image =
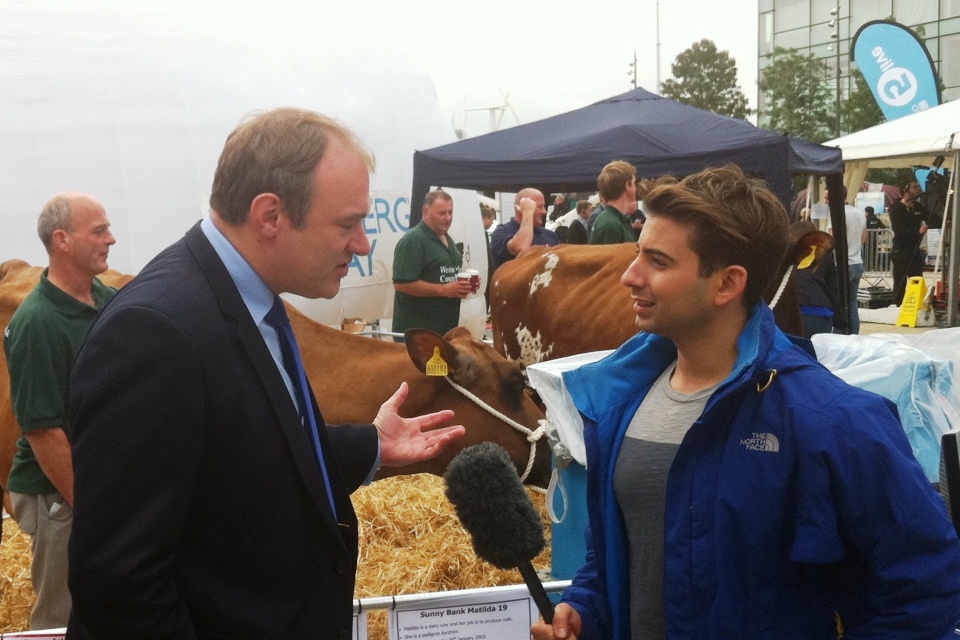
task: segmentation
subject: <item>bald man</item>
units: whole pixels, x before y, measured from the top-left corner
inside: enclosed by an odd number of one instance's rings
[[[513,219],[499,226],[492,234],[490,245],[495,268],[514,258],[523,250],[533,245],[555,246],[561,242],[559,235],[543,227],[546,214],[544,195],[538,190],[533,188],[525,188],[517,194],[514,204],[515,215]]]
[[[95,277],[106,270],[110,246],[115,243],[104,208],[96,198],[82,193],[64,193],[53,197],[43,208],[38,219],[38,232],[49,257],[49,266],[42,273],[36,288],[26,297],[4,330],[4,346],[10,378],[12,404],[21,432],[8,483],[14,515],[21,529],[31,536],[33,555],[31,573],[37,599],[31,614],[31,628],[42,629],[66,626],[72,605],[67,587],[67,545],[72,525],[73,483],[69,424],[67,420],[68,382],[72,361],[95,316],[117,290],[103,284]]]

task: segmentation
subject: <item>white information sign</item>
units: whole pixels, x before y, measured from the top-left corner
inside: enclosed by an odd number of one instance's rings
[[[525,585],[519,585],[512,589],[499,589],[494,593],[484,593],[434,600],[428,605],[412,603],[407,606],[399,604],[396,610],[392,611],[389,620],[389,638],[395,640],[529,640],[530,628],[538,615]]]
[[[360,614],[354,614],[353,619],[352,640],[368,640],[367,615],[369,614],[365,611]]]
[[[939,247],[942,233],[941,229],[930,229],[926,232],[927,248],[927,255],[926,262],[931,265],[936,263],[939,252]]]
[[[829,205],[824,203],[818,203],[811,206],[811,218],[814,220],[821,220],[829,218]]]

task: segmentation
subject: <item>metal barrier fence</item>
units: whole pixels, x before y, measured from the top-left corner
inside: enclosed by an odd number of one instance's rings
[[[864,274],[866,278],[869,274],[874,277],[892,275],[890,257],[893,233],[890,229],[867,229],[867,242],[863,247],[862,254],[864,265]]]
[[[862,248],[862,255],[864,266],[864,272],[857,293],[858,306],[869,308],[884,307],[892,303],[892,266],[890,258],[893,234],[890,229],[868,229],[866,241]]]
[[[488,587],[460,590],[364,598],[354,600],[354,614],[359,614],[365,611],[381,609],[393,610],[399,608],[409,608],[413,606],[424,606],[439,602],[455,601],[462,598],[471,599],[478,597],[488,596],[493,599],[502,593],[511,591],[520,587],[526,589],[525,585],[511,585],[500,587]],[[549,594],[560,593],[571,584],[571,580],[543,582],[544,590]]]
[[[354,599],[354,638],[367,637],[365,619],[366,613],[372,610],[388,610],[392,611],[426,609],[432,606],[454,606],[459,603],[496,602],[502,599],[529,595],[526,586],[521,584],[496,587],[490,587],[450,591]],[[0,633],[0,640],[64,640],[66,628]],[[570,580],[543,582],[544,590],[549,594],[560,593],[570,584]],[[431,633],[428,637],[440,637],[442,633]],[[319,629],[317,637],[323,637],[324,631]],[[485,636],[475,633],[473,637],[480,638]],[[362,615],[364,621],[359,620]],[[457,633],[456,637],[463,637]]]

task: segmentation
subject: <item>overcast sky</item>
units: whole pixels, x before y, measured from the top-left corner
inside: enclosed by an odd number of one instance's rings
[[[655,91],[657,82],[657,0],[548,0],[483,0],[479,3],[445,0],[355,0],[335,3],[276,0],[266,3],[249,0],[137,0],[154,3],[169,12],[186,14],[202,28],[236,30],[239,34],[270,22],[295,37],[352,37],[364,42],[375,41],[416,58],[432,77],[444,115],[457,128],[465,128],[469,137],[490,131],[490,115],[486,108],[504,103],[500,92],[508,93],[513,112],[504,113],[502,126],[525,123],[567,111],[630,90],[629,66],[636,50],[639,86]],[[753,106],[756,99],[757,0],[660,0],[659,13],[662,80],[671,77],[670,67],[677,54],[702,38],[709,38],[736,59],[741,88]]]
[[[463,128],[465,108],[481,109],[502,103],[500,91],[509,92],[509,101],[521,124],[589,104],[631,89],[628,67],[636,50],[639,85],[655,92],[657,81],[657,12],[655,0],[599,0],[573,3],[513,0],[486,0],[481,3],[462,4],[469,12],[450,2],[428,2],[430,19],[417,20],[419,36],[401,45],[418,58],[433,77],[444,113]],[[662,0],[659,6],[661,79],[669,78],[675,56],[703,37],[710,39],[736,59],[740,86],[753,107],[756,101],[757,0]],[[489,131],[489,111],[466,111],[466,134],[475,135]],[[403,22],[405,13],[396,8],[382,10],[395,25]],[[503,117],[503,126],[516,122],[509,111]]]

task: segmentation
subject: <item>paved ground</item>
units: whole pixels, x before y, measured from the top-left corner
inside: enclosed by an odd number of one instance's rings
[[[875,333],[893,333],[908,334],[921,333],[937,328],[935,327],[913,327],[897,326],[889,324],[874,323],[866,322],[861,322],[860,329],[860,335],[867,335]]]
[[[862,309],[860,334],[865,335],[873,333],[900,333],[904,334],[919,333],[942,327],[933,326],[919,327],[910,327],[894,326],[899,312],[889,309]],[[861,288],[876,286],[887,288],[892,287],[892,278],[888,275],[873,274],[866,274],[861,282]],[[937,282],[940,278],[940,274],[927,270],[924,274],[927,287],[935,287]],[[874,318],[881,320],[876,322],[867,320]]]

